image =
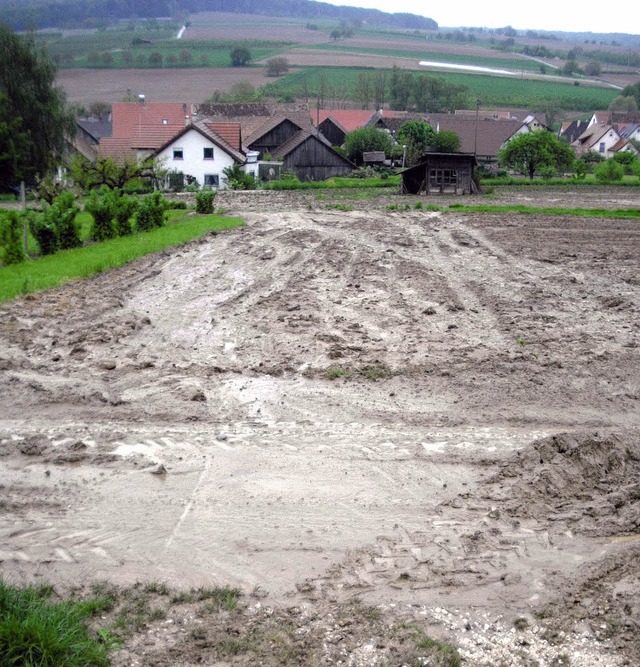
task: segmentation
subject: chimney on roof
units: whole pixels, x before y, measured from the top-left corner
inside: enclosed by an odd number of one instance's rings
[[[190,122],[190,117],[189,115],[185,115],[185,126],[188,126]]]
[[[145,104],[145,95],[143,94],[139,94],[138,97],[140,104],[143,105]]]

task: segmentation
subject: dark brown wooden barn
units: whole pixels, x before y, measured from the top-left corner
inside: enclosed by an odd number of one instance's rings
[[[473,154],[461,153],[427,153],[422,156],[418,164],[403,171],[401,189],[403,194],[468,194],[477,193],[477,189],[473,179],[473,170],[476,164],[476,159]]]
[[[273,154],[276,149],[284,144],[300,131],[304,129],[288,117],[284,118],[273,117],[270,121],[251,136],[247,138],[246,145],[251,150],[259,152],[259,159],[263,159],[265,155]]]
[[[307,181],[320,181],[337,176],[347,176],[356,166],[332,148],[324,138],[304,131],[300,131],[281,146],[273,151],[272,156],[276,159],[283,160],[283,169],[295,173],[300,180]]]

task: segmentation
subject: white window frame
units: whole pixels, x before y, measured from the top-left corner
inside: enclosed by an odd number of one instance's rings
[[[173,160],[184,160],[184,149],[181,147],[174,147],[173,150]]]

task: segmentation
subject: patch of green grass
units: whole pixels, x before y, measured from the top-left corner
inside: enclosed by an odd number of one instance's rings
[[[436,660],[435,664],[444,667],[461,667],[462,663],[462,659],[458,650],[454,645],[447,642],[439,641],[428,637],[422,633],[416,642],[417,649],[428,649],[431,655]]]
[[[336,204],[327,204],[326,207],[328,209],[332,209],[344,211],[353,211],[354,207],[353,206],[349,204],[338,203]]]
[[[60,251],[55,254],[17,264],[0,268],[0,301],[11,299],[18,295],[56,287],[77,278],[87,278],[99,272],[123,265],[145,255],[183,244],[202,236],[208,232],[231,228],[243,224],[242,219],[221,217],[216,215],[204,215],[186,214],[182,211],[169,211],[169,223],[162,227],[149,232],[138,233],[132,236],[113,239],[75,249]]]
[[[335,177],[322,181],[312,181],[282,180],[274,181],[264,184],[263,189],[268,190],[310,190],[351,189],[355,190],[373,188],[398,188],[400,183],[400,176],[396,175],[386,178],[378,177],[365,179],[342,177]]]
[[[508,205],[504,206],[496,205],[475,205],[453,204],[447,208],[452,211],[483,213],[515,213],[525,215],[533,215],[537,214],[588,217],[601,217],[619,219],[640,219],[640,209],[601,209],[534,207],[519,205]]]
[[[338,367],[333,367],[326,370],[325,375],[326,379],[332,380],[337,379],[341,377],[349,377],[352,373],[346,369]]]
[[[20,588],[11,586],[0,580],[0,664],[9,666],[48,667],[73,667],[108,666],[107,644],[98,637],[92,637],[86,622],[98,612],[110,608],[112,601],[107,598],[98,598],[76,601],[51,601],[52,587],[34,587]]]
[[[513,625],[515,629],[519,631],[523,631],[527,629],[529,627],[529,623],[527,619],[523,617],[519,617],[514,620]]]

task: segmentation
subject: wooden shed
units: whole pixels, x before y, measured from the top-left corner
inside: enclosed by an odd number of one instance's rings
[[[473,154],[463,153],[427,153],[422,156],[418,164],[403,171],[401,189],[403,194],[468,194],[477,193],[477,189],[473,179],[473,170],[476,164],[476,159]]]
[[[272,154],[274,158],[283,160],[283,168],[296,174],[299,179],[305,181],[320,181],[337,176],[346,176],[356,167],[349,160],[333,149],[323,137],[301,130],[286,143],[274,150]]]

